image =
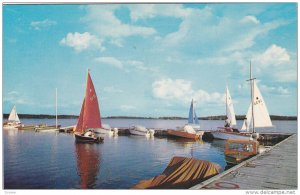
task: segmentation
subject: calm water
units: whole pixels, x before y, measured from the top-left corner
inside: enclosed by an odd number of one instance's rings
[[[84,188],[107,189],[127,189],[137,183],[141,180],[150,178],[161,173],[166,167],[173,156],[177,156],[194,157],[200,159],[207,160],[218,164],[224,168],[226,165],[224,158],[224,141],[202,142],[204,141],[187,141],[164,138],[154,138],[150,139],[140,136],[128,136],[106,137],[103,144],[75,144],[75,139],[73,135],[61,133],[37,133],[29,131],[25,131],[3,130],[4,189],[77,189]],[[104,119],[103,122],[109,124],[113,127],[127,127],[134,124],[138,124],[153,128],[173,128],[185,124],[185,120],[153,120],[147,119],[143,120],[139,119],[134,120],[130,119]],[[293,133],[297,133],[297,121],[273,121],[274,128],[263,130],[276,132]],[[222,126],[224,121],[201,121],[201,125],[203,129],[213,129],[217,126]],[[41,123],[54,124],[54,120],[50,119],[25,119],[21,121],[26,124],[34,124]],[[75,125],[76,119],[66,119],[59,121],[62,126]],[[242,126],[242,121],[238,121],[238,126]]]

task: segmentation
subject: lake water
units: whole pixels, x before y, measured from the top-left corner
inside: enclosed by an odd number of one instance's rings
[[[185,141],[166,138],[148,138],[141,136],[128,136],[106,137],[103,144],[76,144],[73,134],[57,133],[38,133],[31,131],[3,130],[4,189],[78,189],[83,188],[106,189],[128,189],[140,181],[160,174],[167,166],[172,157],[176,156],[193,157],[198,159],[207,160],[218,164],[224,169],[226,165],[224,158],[224,141],[219,140],[215,140],[211,142],[197,141]],[[143,119],[103,119],[103,123],[109,124],[113,127],[127,127],[136,124],[143,125],[149,128],[173,128],[185,124],[186,120],[165,120]],[[289,133],[297,133],[297,121],[272,121],[275,127],[262,131]],[[201,128],[209,130],[223,125],[223,121],[209,121],[201,120]],[[46,123],[50,125],[56,122],[52,119],[22,119],[23,124],[31,124]],[[77,119],[63,119],[58,122],[63,126],[74,125]],[[238,121],[238,127],[242,126],[242,121]]]

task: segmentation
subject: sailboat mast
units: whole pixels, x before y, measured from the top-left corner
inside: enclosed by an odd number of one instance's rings
[[[255,79],[252,79],[252,68],[251,59],[250,61],[250,77],[251,93],[251,103],[252,107],[251,105],[252,109],[252,133],[256,132],[255,131],[254,114],[254,106],[253,101],[254,97],[252,96],[254,96],[253,85],[253,80]]]
[[[57,112],[57,87],[56,89],[56,129],[58,125]]]
[[[225,115],[227,118],[228,120],[227,112],[228,114],[228,104],[227,100],[228,96],[227,98],[228,94],[227,95],[228,87],[226,84],[226,94],[225,92],[226,96],[226,111]]]

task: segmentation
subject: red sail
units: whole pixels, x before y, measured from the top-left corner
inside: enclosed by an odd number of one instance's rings
[[[83,124],[84,108],[85,104],[85,100],[84,98],[82,105],[79,118],[78,117],[78,121],[77,124],[75,128],[75,132],[78,132],[82,134],[84,133]]]
[[[77,132],[84,133],[85,130],[91,128],[101,128],[102,126],[101,121],[98,101],[97,97],[92,80],[91,79],[89,71],[88,73],[86,89],[86,92],[81,111],[75,131]]]

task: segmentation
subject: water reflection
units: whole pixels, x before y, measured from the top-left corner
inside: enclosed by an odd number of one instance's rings
[[[18,129],[11,129],[7,130],[3,129],[4,134],[6,134],[10,137],[13,137],[17,135],[18,133]]]
[[[100,167],[101,160],[100,155],[97,144],[93,144],[75,143],[75,147],[77,160],[77,172],[80,177],[80,186],[82,189],[95,188],[97,177]]]
[[[210,142],[212,146],[219,150],[221,152],[223,152],[225,148],[225,141],[223,140],[214,139],[214,140]]]

